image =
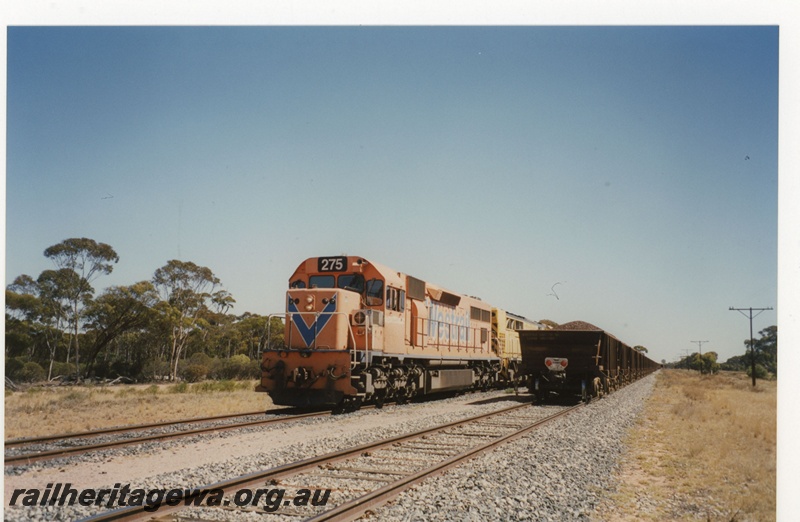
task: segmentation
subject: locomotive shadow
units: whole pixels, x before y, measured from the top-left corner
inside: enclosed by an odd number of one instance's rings
[[[479,405],[492,404],[500,402],[515,402],[522,403],[531,402],[532,398],[533,397],[526,392],[520,392],[520,395],[514,395],[512,394],[501,396],[485,399],[478,400],[467,403],[469,405]]]

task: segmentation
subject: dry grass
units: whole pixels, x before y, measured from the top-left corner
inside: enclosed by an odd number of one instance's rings
[[[775,382],[759,381],[755,389],[744,374],[725,373],[712,376],[701,376],[694,372],[669,370],[660,372],[645,414],[630,435],[629,451],[621,470],[617,491],[596,511],[596,518],[604,520],[776,520],[776,491],[777,387]]]
[[[253,412],[270,408],[272,404],[267,394],[253,392],[256,381],[238,382],[223,381],[194,384],[156,385],[83,386],[30,388],[25,391],[5,393],[5,439],[68,433],[115,426],[156,422],[233,413]]]

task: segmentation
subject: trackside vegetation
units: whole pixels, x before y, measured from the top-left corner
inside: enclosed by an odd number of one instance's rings
[[[6,376],[12,383],[46,381],[119,380],[125,382],[141,382],[255,379],[260,375],[258,353],[268,345],[279,346],[283,341],[282,321],[245,312],[239,315],[231,313],[236,301],[210,269],[188,261],[172,260],[155,270],[150,280],[134,282],[126,286],[112,286],[98,292],[95,288],[120,260],[112,246],[86,238],[71,238],[44,249],[44,255],[53,261],[54,268],[36,275],[20,274],[6,288],[6,325],[5,362]]]
[[[668,368],[696,370],[702,374],[714,374],[720,371],[739,371],[744,372],[751,378],[751,357],[755,357],[756,378],[761,379],[773,379],[777,377],[777,371],[778,331],[777,326],[769,326],[759,332],[760,338],[754,339],[752,343],[750,339],[744,340],[745,354],[729,358],[726,362],[721,363],[717,361],[718,356],[716,352],[710,351],[701,354],[697,352],[682,358],[677,362],[664,365]]]
[[[593,519],[623,521],[701,520],[716,521],[776,520],[777,438],[777,383],[769,380],[754,388],[744,372],[721,372],[715,375],[704,375],[695,371],[667,369],[658,373],[655,387],[637,424],[629,434],[627,441],[628,449],[621,465],[612,493],[604,498]]]

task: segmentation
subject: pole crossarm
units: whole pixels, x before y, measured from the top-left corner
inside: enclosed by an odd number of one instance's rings
[[[699,350],[700,355],[702,355],[702,344],[710,342],[711,341],[705,340],[703,341],[690,341],[690,342],[698,344]]]

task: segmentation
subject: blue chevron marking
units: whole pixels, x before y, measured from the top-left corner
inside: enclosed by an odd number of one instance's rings
[[[288,299],[288,310],[292,316],[292,322],[297,328],[307,348],[313,344],[317,336],[325,327],[331,318],[336,309],[336,300],[334,295],[317,318],[314,321],[311,325],[308,325],[300,313],[292,299]]]

